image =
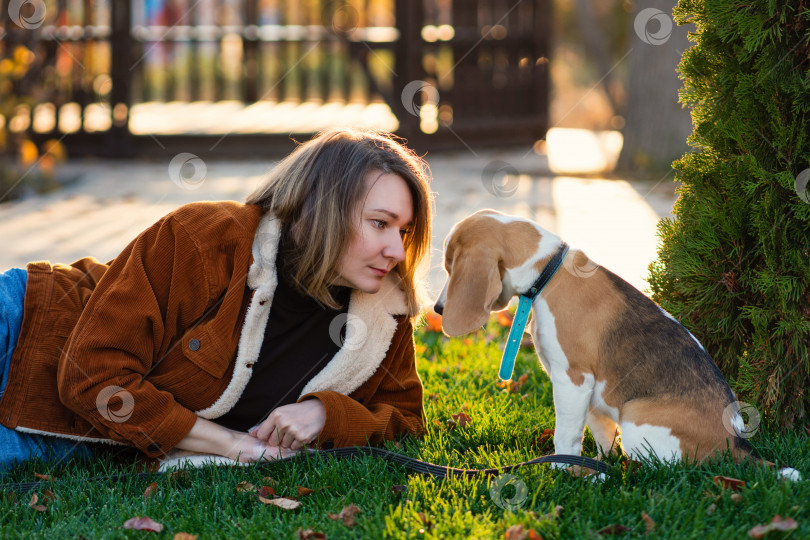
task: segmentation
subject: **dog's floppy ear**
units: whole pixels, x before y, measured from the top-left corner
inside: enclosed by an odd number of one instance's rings
[[[447,336],[455,336],[471,332],[482,326],[488,319],[493,304],[501,293],[502,285],[497,256],[484,246],[478,246],[466,250],[454,259],[447,288],[447,293],[442,316],[442,327]]]

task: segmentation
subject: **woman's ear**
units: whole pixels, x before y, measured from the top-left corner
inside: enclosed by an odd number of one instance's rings
[[[471,332],[485,324],[489,316],[495,301],[500,295],[502,288],[501,276],[497,257],[490,250],[483,247],[476,247],[460,253],[454,258],[448,283],[446,300],[443,307],[442,326],[445,333],[449,336],[455,336]]]

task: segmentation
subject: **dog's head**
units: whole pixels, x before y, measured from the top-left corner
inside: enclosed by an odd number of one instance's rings
[[[490,210],[482,210],[455,224],[445,241],[444,265],[449,277],[434,307],[436,312],[442,314],[442,325],[445,333],[451,337],[470,332],[482,326],[487,320],[491,311],[503,309],[517,292],[529,287],[538,274],[534,267],[536,262],[554,251],[546,243],[559,244],[559,238],[545,231],[531,221]]]

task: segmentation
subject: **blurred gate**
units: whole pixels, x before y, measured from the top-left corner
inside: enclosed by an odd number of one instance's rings
[[[1,0],[2,41],[0,58],[9,59],[23,51],[29,60],[24,78],[13,81],[13,91],[31,97],[3,120],[10,131],[25,132],[32,140],[61,139],[71,155],[125,156],[174,154],[183,151],[206,155],[264,155],[291,150],[294,143],[325,127],[348,124],[395,130],[419,149],[458,148],[521,143],[529,144],[545,135],[548,125],[548,75],[550,0],[425,0],[421,1],[357,0]]]

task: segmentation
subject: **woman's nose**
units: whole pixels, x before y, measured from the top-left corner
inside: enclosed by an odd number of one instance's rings
[[[405,260],[405,251],[402,237],[397,230],[396,234],[392,234],[389,240],[387,241],[382,253],[384,257],[393,259],[398,263]]]

